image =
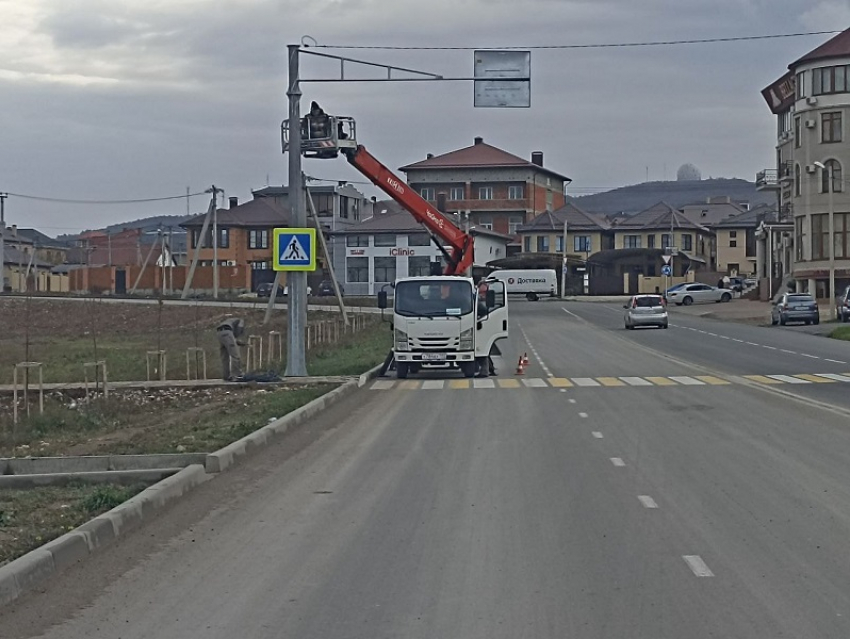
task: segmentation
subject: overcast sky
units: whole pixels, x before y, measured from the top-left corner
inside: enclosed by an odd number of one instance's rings
[[[309,34],[321,44],[498,47],[670,40],[843,29],[850,26],[850,0],[765,0],[371,0],[0,0],[0,191],[58,198],[103,200],[160,197],[201,191],[213,184],[244,200],[257,188],[286,182],[286,158],[280,153],[279,126],[286,113],[286,46]],[[787,64],[826,40],[826,35],[763,41],[662,47],[532,51],[532,107],[528,109],[474,109],[471,82],[413,83],[303,84],[304,108],[316,98],[327,111],[356,117],[359,141],[391,168],[470,145],[475,136],[524,158],[543,150],[546,166],[571,177],[577,192],[592,187],[610,187],[675,177],[678,166],[690,161],[706,176],[753,178],[756,171],[774,164],[775,122],[758,91],[783,74]],[[132,205],[67,205],[9,197],[6,202],[7,223],[35,227],[53,235],[154,215],[186,213],[186,200]],[[472,51],[333,50],[329,52],[454,76],[472,75]],[[363,180],[343,159],[305,161],[305,172],[322,178]],[[338,68],[311,56],[302,56],[303,77],[332,76]],[[191,199],[191,213],[206,210],[206,196]]]

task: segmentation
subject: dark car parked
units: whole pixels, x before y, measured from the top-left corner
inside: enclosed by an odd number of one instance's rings
[[[256,290],[257,297],[270,297],[272,291],[274,287],[274,283],[270,283],[266,282],[259,285]],[[284,293],[284,288],[278,285],[277,297],[283,297]]]
[[[333,284],[331,280],[323,280],[319,285],[317,291],[317,296],[331,296],[335,295]],[[338,283],[339,289],[341,294],[344,295],[344,287]]]
[[[844,290],[836,299],[836,316],[839,321],[844,322],[850,321],[850,285],[844,289]]]
[[[802,293],[785,293],[775,304],[772,310],[771,319],[773,325],[779,324],[784,325],[788,322],[798,321],[807,324],[819,324],[819,311],[817,302],[811,295]]]

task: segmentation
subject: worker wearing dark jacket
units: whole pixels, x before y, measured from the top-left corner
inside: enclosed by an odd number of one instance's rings
[[[217,326],[217,334],[220,344],[220,353],[223,379],[227,381],[238,381],[243,378],[243,374],[240,347],[244,342],[238,341],[245,331],[245,322],[240,318],[228,318]]]

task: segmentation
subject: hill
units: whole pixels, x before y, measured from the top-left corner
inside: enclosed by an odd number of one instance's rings
[[[678,209],[687,205],[703,203],[711,197],[729,196],[733,201],[739,203],[748,202],[752,208],[761,204],[776,206],[776,195],[768,191],[761,192],[756,190],[755,183],[736,178],[730,179],[721,178],[716,179],[685,181],[657,181],[622,187],[610,191],[567,199],[586,211],[613,216],[623,213],[630,215],[645,210],[661,200]]]

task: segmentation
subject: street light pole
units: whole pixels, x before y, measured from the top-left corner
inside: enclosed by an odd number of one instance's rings
[[[822,162],[817,161],[813,164],[821,169],[821,179],[823,179],[823,172],[826,171],[828,179],[828,216],[829,232],[828,236],[829,240],[829,287],[828,298],[830,301],[830,308],[834,307],[835,291],[835,251],[834,228],[834,198],[833,165],[832,161],[828,167]]]
[[[567,241],[568,225],[566,217],[563,224],[562,253],[561,285],[561,298],[565,298],[567,273]]]

